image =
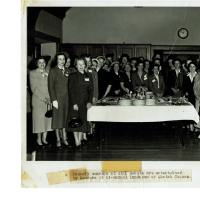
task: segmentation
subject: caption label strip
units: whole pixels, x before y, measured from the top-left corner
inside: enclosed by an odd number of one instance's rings
[[[57,184],[66,182],[75,183],[123,183],[144,182],[191,182],[192,180],[192,170],[190,169],[178,170],[179,169],[173,170],[146,170],[131,172],[125,172],[127,171],[121,172],[104,172],[100,170],[86,170],[86,168],[81,168],[83,169],[70,170],[59,172],[55,172],[47,174],[49,185]]]

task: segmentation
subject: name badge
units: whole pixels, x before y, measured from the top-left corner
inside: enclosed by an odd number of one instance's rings
[[[147,80],[147,77],[144,77],[144,80]]]
[[[88,72],[92,73],[92,70],[88,70]]]
[[[69,74],[65,74],[65,76],[69,76]]]
[[[153,79],[152,82],[155,82],[155,79]]]
[[[89,78],[85,78],[85,81],[89,81]]]

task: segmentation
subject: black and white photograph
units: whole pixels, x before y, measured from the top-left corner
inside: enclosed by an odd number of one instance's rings
[[[194,7],[79,7],[27,7],[28,16],[27,21],[28,56],[27,83],[27,156],[36,150],[36,161],[90,161],[123,160],[165,161],[200,161],[200,134],[199,115],[200,83],[200,30],[199,26],[200,8]]]
[[[122,6],[87,6],[66,4],[57,3],[41,6],[37,3],[32,6],[27,5],[24,25],[26,42],[23,46],[27,55],[23,57],[26,66],[23,72],[25,93],[24,92],[25,115],[23,119],[25,123],[24,129],[25,146],[22,150],[25,154],[25,171],[32,162],[44,167],[51,161],[59,166],[58,171],[69,170],[54,161],[66,161],[64,163],[76,163],[83,171],[81,163],[88,163],[89,169],[98,170],[92,166],[93,161],[105,162],[137,162],[147,175],[146,169],[155,169],[147,162],[155,161],[161,164],[156,169],[165,169],[178,170],[182,169],[193,170],[189,165],[182,168],[177,164],[177,168],[163,163],[189,163],[195,160],[199,167],[200,155],[200,123],[199,119],[200,95],[200,6],[156,6],[140,5]],[[181,182],[193,182],[192,171],[187,171],[188,176],[177,176]],[[49,182],[51,174],[47,175],[49,185],[62,184]],[[47,172],[54,172],[53,168]]]

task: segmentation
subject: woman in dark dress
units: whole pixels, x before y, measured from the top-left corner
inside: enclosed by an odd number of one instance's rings
[[[119,61],[120,63],[120,71],[119,69],[120,73],[124,73],[124,69],[125,65],[128,61],[129,59],[129,55],[125,54],[122,54]]]
[[[193,88],[194,86],[194,79],[197,73],[196,70],[196,66],[194,62],[190,62],[188,66],[189,70],[189,73],[188,74],[184,76],[183,81],[183,94],[187,97],[188,97],[189,102],[194,106],[195,106],[195,97]],[[190,124],[190,131],[193,131],[194,127],[194,125],[192,124]]]
[[[144,72],[146,72],[149,76],[150,65],[151,67],[151,63],[147,58],[144,62]]]
[[[138,86],[143,86],[147,88],[148,90],[148,75],[147,73],[143,71],[144,63],[140,61],[140,62],[137,63],[137,71],[132,74],[132,83],[133,91],[135,91],[135,87]]]
[[[51,100],[53,104],[52,115],[52,129],[55,129],[57,140],[57,141],[56,145],[58,149],[61,149],[61,144],[59,131],[60,132],[61,130],[62,134],[62,141],[64,145],[68,146],[68,142],[66,140],[66,134],[65,129],[67,125],[68,109],[68,72],[66,72],[65,67],[66,57],[64,53],[62,53],[58,52],[55,56],[55,60],[58,64],[50,70],[48,78],[48,88]]]
[[[77,71],[69,75],[69,97],[70,101],[69,112],[69,120],[71,119],[79,116],[83,123],[84,124],[80,127],[76,128],[72,128],[68,127],[68,132],[73,132],[75,140],[75,143],[76,147],[80,147],[81,149],[81,141],[83,137],[83,132],[86,133],[90,131],[90,128],[89,123],[87,120],[87,111],[91,106],[94,92],[92,75],[89,73],[85,73],[85,68],[87,64],[86,60],[83,58],[78,58],[76,61],[76,65]]]
[[[110,68],[105,62],[98,72],[98,87],[99,95],[99,99],[105,98],[108,94],[110,92],[111,86],[110,73],[108,69]]]
[[[110,79],[110,91],[109,95],[112,96],[119,96],[120,94],[121,87],[120,86],[120,77],[119,68],[119,64],[120,63],[116,62],[111,66]]]
[[[134,57],[132,58],[131,59],[130,57],[129,62],[132,68],[132,72],[135,72],[137,70],[136,66],[138,62],[138,58]]]
[[[131,79],[132,75],[131,71],[131,67],[130,63],[126,63],[125,68],[125,73],[123,74],[121,74],[120,79],[121,92],[119,93],[122,95],[129,94],[130,91],[134,91],[132,89],[132,83]]]
[[[75,67],[71,66],[71,59],[68,55],[67,60],[65,64],[65,68],[66,70],[70,75],[70,73],[74,73],[76,71]]]

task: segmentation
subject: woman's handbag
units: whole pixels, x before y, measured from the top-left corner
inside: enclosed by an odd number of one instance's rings
[[[83,124],[82,120],[80,118],[79,113],[77,110],[78,116],[79,117],[75,117],[69,120],[68,125],[68,127],[73,128],[77,128],[82,126]]]
[[[50,110],[49,111],[48,106],[51,104],[47,104],[47,112],[45,113],[45,117],[50,118],[52,117],[52,109]],[[51,109],[51,106],[50,107]]]

